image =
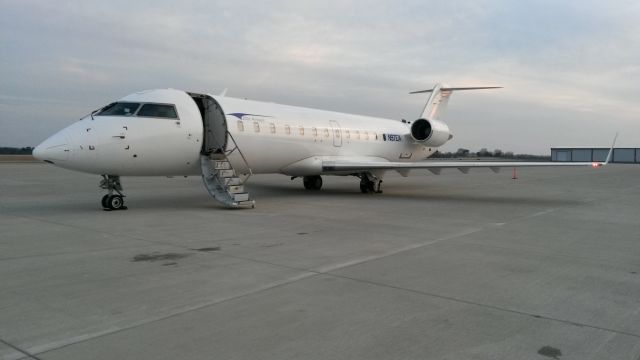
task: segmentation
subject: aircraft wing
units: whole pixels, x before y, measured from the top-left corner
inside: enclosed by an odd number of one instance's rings
[[[497,173],[501,168],[530,167],[552,167],[581,166],[600,167],[608,164],[612,157],[615,144],[618,134],[616,133],[612,145],[604,162],[548,162],[526,161],[480,161],[458,160],[454,161],[446,160],[427,160],[415,162],[391,162],[384,159],[375,157],[369,158],[349,158],[345,157],[341,158],[328,159],[322,162],[323,172],[359,172],[381,170],[397,170],[402,176],[407,176],[409,171],[413,169],[425,169],[435,174],[440,174],[441,169],[454,168],[466,174],[472,168],[488,168]]]
[[[468,173],[471,168],[488,168],[497,173],[501,168],[530,167],[577,166],[584,166],[599,167],[607,164],[607,162],[544,162],[522,161],[475,161],[459,160],[455,161],[439,160],[429,160],[414,162],[391,162],[385,161],[379,158],[373,158],[370,160],[365,160],[361,158],[356,161],[352,161],[347,158],[339,159],[340,158],[327,161],[323,161],[323,172],[358,172],[378,170],[396,170],[401,173],[414,169],[425,169],[430,171],[435,174],[439,174],[442,169],[454,168],[464,173]]]

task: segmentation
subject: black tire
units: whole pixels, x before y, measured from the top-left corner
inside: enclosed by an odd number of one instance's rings
[[[360,182],[360,189],[362,193],[374,193],[375,191],[375,186],[374,182],[369,180],[365,178],[362,178]]]
[[[310,178],[311,177],[306,176],[304,177],[303,178],[303,184],[304,188],[308,190],[312,190],[312,182]]]
[[[109,194],[102,196],[101,203],[102,207],[106,209],[109,208],[108,201]]]
[[[124,206],[124,201],[121,195],[113,195],[108,197],[108,208],[112,210],[119,210],[123,208]]]
[[[360,183],[360,191],[364,194],[369,193],[369,187],[367,183],[362,181]]]
[[[306,190],[320,190],[322,186],[323,182],[321,176],[307,176],[303,177],[303,184]]]
[[[323,184],[323,180],[322,180],[321,176],[315,176],[313,180],[313,189],[315,190],[319,190],[321,189]]]

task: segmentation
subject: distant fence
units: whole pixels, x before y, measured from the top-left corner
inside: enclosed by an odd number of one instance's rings
[[[559,162],[604,162],[608,155],[610,148],[597,148],[555,147],[551,149],[551,160]],[[640,163],[640,148],[614,148],[611,162],[616,163]]]

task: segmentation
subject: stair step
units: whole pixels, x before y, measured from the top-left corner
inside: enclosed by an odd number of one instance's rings
[[[242,185],[230,185],[226,188],[228,192],[233,194],[238,193],[243,193],[244,191],[244,186]]]
[[[214,169],[219,170],[227,170],[232,169],[230,162],[226,161],[215,161]]]
[[[242,180],[238,177],[228,177],[230,178],[226,178],[222,179],[225,185],[228,186],[233,186],[242,185]]]
[[[246,193],[237,193],[233,194],[233,197],[234,201],[239,202],[248,201],[249,199],[249,194],[245,192]]]
[[[209,155],[209,157],[210,159],[216,161],[226,161],[224,154],[218,153],[213,153]]]
[[[222,178],[230,178],[235,177],[235,172],[232,170],[226,169],[228,170],[218,170],[218,176]]]
[[[249,207],[254,208],[255,206],[255,200],[249,200],[247,201],[241,201],[237,202],[237,206],[240,207]]]

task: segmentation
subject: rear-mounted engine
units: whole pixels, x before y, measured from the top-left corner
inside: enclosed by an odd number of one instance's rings
[[[447,125],[443,122],[438,120],[418,119],[411,124],[411,136],[415,141],[431,147],[438,147],[444,144],[453,137]]]

